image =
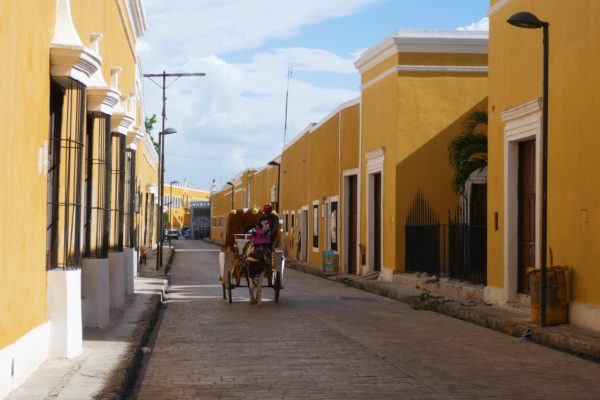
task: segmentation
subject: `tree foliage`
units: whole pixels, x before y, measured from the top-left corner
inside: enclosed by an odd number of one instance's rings
[[[146,116],[144,121],[145,125],[145,129],[149,134],[152,142],[157,153],[159,153],[159,144],[154,138],[152,134],[152,131],[157,121],[157,117],[155,113],[150,117]]]
[[[453,190],[457,193],[463,194],[466,183],[472,173],[487,166],[487,132],[488,116],[486,111],[475,111],[464,121],[462,133],[451,141],[448,147],[448,154],[450,165],[455,169],[452,185]]]

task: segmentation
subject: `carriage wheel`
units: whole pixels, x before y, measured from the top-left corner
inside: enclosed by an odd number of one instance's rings
[[[232,275],[231,271],[228,271],[227,277],[228,287],[229,303],[232,303]]]
[[[278,302],[281,285],[281,272],[277,271],[276,274],[274,286],[274,297],[276,302]]]

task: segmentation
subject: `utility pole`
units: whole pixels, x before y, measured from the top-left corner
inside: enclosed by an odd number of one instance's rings
[[[199,76],[205,76],[205,73],[167,73],[163,69],[163,72],[159,74],[144,74],[143,76],[150,79],[155,84],[162,89],[162,128],[159,134],[159,164],[158,169],[159,191],[158,199],[159,201],[159,213],[157,235],[157,245],[156,270],[158,270],[162,267],[163,245],[164,234],[163,221],[163,204],[164,166],[164,141],[162,137],[165,131],[166,111],[166,89],[176,81],[182,77]],[[167,76],[176,78],[167,86],[166,81]],[[156,82],[151,78],[158,78],[162,77],[162,86]]]
[[[287,127],[288,111],[289,83],[290,79],[292,76],[292,67],[291,65],[288,69],[287,82],[286,94],[285,107],[285,114],[284,131],[283,146],[284,148],[286,143]]]

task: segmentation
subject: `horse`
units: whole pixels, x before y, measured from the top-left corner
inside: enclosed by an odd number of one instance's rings
[[[270,281],[272,270],[272,255],[269,247],[260,243],[260,240],[250,240],[245,246],[243,251],[241,263],[242,272],[247,278],[250,297],[249,301],[251,305],[256,304],[261,306],[262,281],[266,275]]]

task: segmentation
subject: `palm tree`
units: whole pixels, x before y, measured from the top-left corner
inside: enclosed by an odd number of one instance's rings
[[[448,147],[448,153],[450,165],[455,169],[452,185],[453,190],[461,195],[464,193],[465,185],[471,174],[476,171],[487,166],[487,133],[488,115],[486,111],[475,111],[468,116],[463,125],[463,132],[451,141]]]

